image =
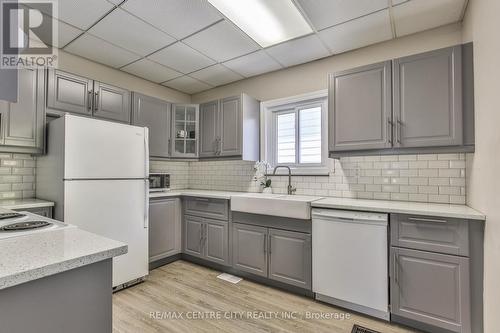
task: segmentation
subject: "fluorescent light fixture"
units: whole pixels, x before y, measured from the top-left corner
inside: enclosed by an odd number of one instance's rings
[[[207,0],[229,19],[254,40],[263,47],[270,46],[291,39],[311,33],[312,29],[291,0]]]

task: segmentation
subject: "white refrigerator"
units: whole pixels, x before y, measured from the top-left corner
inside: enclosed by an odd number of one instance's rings
[[[140,280],[148,274],[148,229],[149,185],[148,180],[149,172],[148,129],[134,126],[69,115],[66,115],[49,123],[48,128],[47,154],[37,158],[37,180],[36,189],[37,197],[55,202],[55,218],[97,234],[126,243],[128,247],[128,254],[113,258],[113,287],[119,287],[124,284]]]

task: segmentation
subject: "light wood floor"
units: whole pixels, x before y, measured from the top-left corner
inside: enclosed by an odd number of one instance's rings
[[[305,318],[307,312],[314,313],[336,313],[345,315],[348,311],[323,304],[308,298],[295,295],[245,280],[235,285],[216,278],[219,272],[183,261],[177,261],[151,272],[146,282],[119,292],[113,295],[113,333],[187,332],[297,332],[304,333],[309,332],[350,333],[354,323],[385,333],[413,333],[417,331],[390,324],[363,316],[351,313],[349,319],[309,319]],[[192,315],[193,311],[197,313],[211,313],[222,316],[222,319],[188,319],[187,315]],[[165,314],[170,312],[182,313],[184,317],[180,319],[165,318]],[[284,318],[281,314],[288,311],[295,312],[296,319]],[[271,316],[269,312],[277,313],[276,318],[264,319],[255,317],[263,315]],[[150,312],[160,312],[163,317],[151,318]],[[225,316],[242,316],[237,319],[224,319]],[[263,311],[252,315],[246,312]]]

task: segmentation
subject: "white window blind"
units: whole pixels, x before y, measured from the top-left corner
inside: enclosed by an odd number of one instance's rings
[[[322,162],[322,144],[321,107],[317,106],[317,107],[308,108],[299,110],[299,131],[298,135],[299,139],[299,163],[304,164],[318,164]]]
[[[277,161],[279,164],[290,163],[295,163],[296,157],[296,120],[295,113],[285,113],[277,115]]]

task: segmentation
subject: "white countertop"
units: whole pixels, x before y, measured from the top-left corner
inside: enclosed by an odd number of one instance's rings
[[[395,213],[423,215],[478,220],[485,220],[485,215],[465,205],[458,205],[431,203],[407,202],[397,201],[375,200],[340,198],[335,198],[325,198],[312,202],[312,207],[337,209],[358,210],[374,212]]]
[[[312,197],[311,207],[353,210],[390,213],[397,213],[423,215],[457,218],[476,220],[486,220],[485,215],[465,205],[456,205],[432,203],[407,202],[399,201],[377,200],[356,199],[328,197]],[[201,197],[225,199],[230,200],[233,196],[252,195],[259,195],[259,193],[220,191],[185,189],[181,190],[173,190],[166,192],[156,192],[150,193],[150,198],[167,197],[194,196]]]
[[[123,243],[90,233],[77,228],[65,229],[35,233],[23,236],[8,238],[0,241],[0,290],[30,281],[73,269],[117,256],[127,253],[127,245]]]
[[[39,199],[33,198],[31,199],[18,199],[0,200],[0,206],[1,208],[17,210],[22,209],[39,208],[46,207],[50,207],[54,206],[54,202]]]

